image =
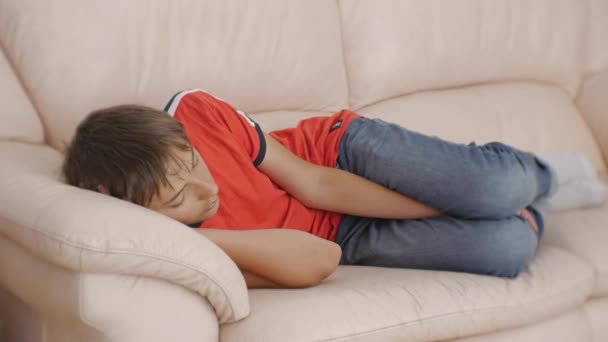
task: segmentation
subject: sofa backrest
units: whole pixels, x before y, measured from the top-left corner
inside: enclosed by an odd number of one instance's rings
[[[32,104],[29,100],[17,77],[5,56],[0,49],[0,92],[2,100],[2,107],[0,110],[0,118],[2,122],[0,125],[0,140],[4,139],[34,143],[44,143],[44,131],[40,120]]]
[[[87,2],[60,0],[2,0],[0,4],[0,36],[47,125],[48,143],[61,151],[70,138],[77,124],[91,109],[123,103],[140,103],[162,108],[172,95],[182,89],[203,88],[247,111],[265,111],[278,109],[337,111],[347,106],[346,83],[342,52],[338,8],[335,2],[320,0],[294,1],[268,0],[245,2],[239,0],[205,1],[186,1],[114,0]]]
[[[586,76],[597,74],[608,71],[608,1],[604,0],[589,0],[587,8],[587,18],[586,22],[588,31],[586,40],[587,46],[585,51],[586,57],[585,68],[584,72]]]
[[[338,1],[314,0],[260,0],[251,3],[237,0],[175,1],[145,0],[111,0],[86,3],[67,0],[0,0],[0,41],[43,121],[48,144],[60,150],[69,142],[78,122],[92,109],[123,103],[139,103],[161,108],[173,93],[187,88],[202,88],[254,115],[291,113],[329,114],[346,106],[365,115],[389,118],[411,128],[459,142],[503,140],[518,147],[534,151],[569,150],[584,153],[602,170],[606,167],[596,141],[573,102],[588,70],[602,68],[606,48],[590,48],[588,44],[602,45],[597,23],[604,16],[589,12],[603,6],[602,0],[498,0]]]
[[[453,1],[431,0],[410,1],[392,0],[372,1],[355,0],[341,2],[346,66],[349,79],[350,103],[356,109],[389,98],[427,90],[442,89],[491,82],[530,80],[549,83],[565,89],[571,96],[575,95],[580,82],[584,53],[584,42],[586,7],[585,1],[567,0],[497,0]]]

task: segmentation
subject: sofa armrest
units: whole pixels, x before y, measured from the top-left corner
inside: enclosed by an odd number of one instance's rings
[[[80,314],[82,319],[95,329],[102,332],[114,342],[147,341],[219,341],[219,325],[213,308],[207,300],[183,287],[159,279],[110,274],[87,274],[80,274]]]
[[[608,69],[599,73],[588,75],[584,80],[579,92],[576,103],[602,150],[605,162],[608,162]]]
[[[0,225],[0,233],[21,246],[30,253],[51,263],[79,272],[110,273],[160,278],[195,291],[208,300],[214,309],[220,323],[232,322],[246,317],[249,312],[248,294],[244,278],[232,260],[215,244],[181,223],[142,207],[101,194],[67,185],[60,181],[60,169],[63,156],[47,146],[1,141],[0,146]]]
[[[54,265],[31,254],[13,241],[0,234],[0,320],[4,317],[5,335],[1,341],[14,342],[71,341],[125,342],[138,341],[154,342],[169,341],[217,341],[219,336],[218,320],[213,308],[208,301],[197,293],[186,288],[160,279],[129,275],[78,272]]]

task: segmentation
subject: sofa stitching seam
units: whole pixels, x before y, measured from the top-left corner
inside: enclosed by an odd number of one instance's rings
[[[319,341],[327,342],[334,341],[339,341],[348,338],[358,336],[363,336],[368,334],[380,332],[386,330],[397,328],[402,326],[406,326],[421,322],[425,322],[432,321],[436,319],[441,319],[452,316],[466,315],[470,314],[496,312],[507,309],[512,309],[522,305],[520,304],[514,304],[516,305],[498,306],[492,307],[480,310],[478,309],[461,312],[457,312],[428,317],[422,320],[417,320],[398,323],[388,326],[354,334],[346,335],[340,337],[320,340]],[[593,274],[591,277],[585,278],[585,281],[582,281],[574,285],[559,293],[555,293],[554,295],[533,301],[525,304],[529,305],[559,296],[564,292],[568,292],[583,285],[589,281],[593,281],[594,277]],[[465,337],[470,335],[460,336],[461,337]]]

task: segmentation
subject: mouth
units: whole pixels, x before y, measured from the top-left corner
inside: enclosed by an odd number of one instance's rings
[[[205,209],[204,214],[207,213],[213,209],[216,205],[219,200],[219,198],[217,197],[211,202],[210,202],[209,206]]]

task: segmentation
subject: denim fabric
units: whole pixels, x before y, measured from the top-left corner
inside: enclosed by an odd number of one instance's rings
[[[350,123],[339,145],[338,168],[354,173],[437,209],[446,215],[427,219],[382,219],[345,215],[340,224],[336,241],[343,249],[341,264],[427,269],[475,273],[514,278],[530,263],[544,230],[544,200],[556,191],[557,184],[552,167],[533,154],[498,142],[479,145],[473,142],[467,145],[449,142],[434,136],[425,135],[379,119],[359,118]],[[515,214],[525,206],[533,213],[539,226],[539,233],[534,232],[526,220]]]

